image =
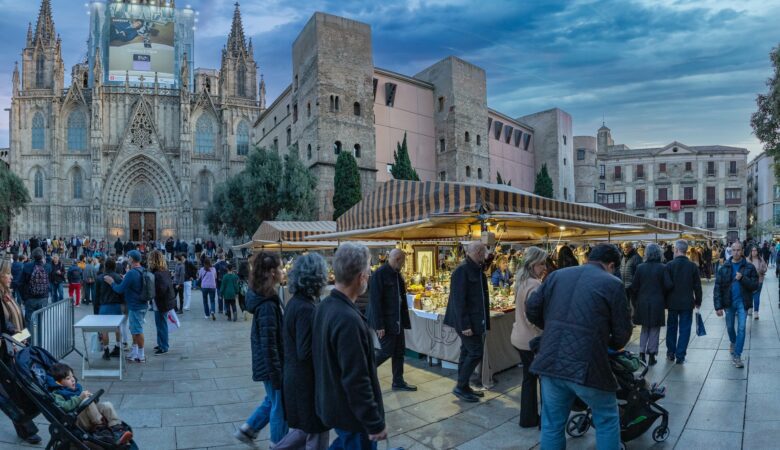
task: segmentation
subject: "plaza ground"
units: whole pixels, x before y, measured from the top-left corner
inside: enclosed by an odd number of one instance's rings
[[[155,344],[154,321],[151,312],[146,315],[147,364],[130,364],[124,381],[87,380],[83,385],[91,391],[106,389],[103,399],[114,403],[122,418],[134,427],[136,439],[141,449],[192,449],[196,448],[245,449],[231,437],[234,431],[264,398],[263,386],[251,380],[249,321],[228,322],[221,315],[216,322],[203,320],[200,292],[193,292],[193,309],[182,317],[182,328],[171,335],[171,352],[155,357],[151,349]],[[777,278],[770,272],[764,285],[760,321],[749,318],[745,369],[734,369],[728,354],[729,343],[723,319],[716,316],[712,306],[712,282],[704,282],[705,300],[702,310],[708,334],[703,337],[694,337],[689,347],[688,362],[681,366],[662,361],[648,372],[649,382],[660,382],[667,387],[667,398],[659,402],[670,412],[670,435],[666,443],[655,444],[648,433],[627,445],[629,449],[663,448],[752,449],[777,448],[775,432],[780,428],[780,344]],[[428,366],[424,360],[407,361],[406,380],[419,386],[417,393],[390,392],[390,362],[379,368],[391,446],[417,450],[455,448],[463,450],[538,448],[539,430],[518,428],[521,370],[515,368],[498,375],[499,382],[480,404],[461,403],[450,393],[455,383],[455,371]],[[4,449],[30,449],[17,439],[10,421],[3,416],[0,420],[0,446]],[[569,449],[595,448],[595,435],[591,429],[583,438],[569,440]],[[65,359],[80,373],[80,358],[74,353]],[[40,434],[47,443],[48,433],[45,419],[39,418]],[[260,434],[260,448],[268,448],[268,429]],[[77,308],[78,317],[91,313],[91,307]],[[636,349],[639,331],[637,327],[629,349]]]

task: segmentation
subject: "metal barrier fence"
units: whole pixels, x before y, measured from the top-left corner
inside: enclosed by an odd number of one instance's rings
[[[34,312],[31,319],[32,329],[32,344],[43,348],[48,351],[57,359],[61,359],[73,352],[81,354],[75,347],[75,314],[74,307],[69,299],[64,299]]]

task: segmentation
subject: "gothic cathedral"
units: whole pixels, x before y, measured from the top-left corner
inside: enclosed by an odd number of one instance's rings
[[[18,63],[13,72],[10,123],[9,167],[25,181],[33,201],[11,226],[11,238],[87,236],[98,239],[117,240],[163,239],[168,236],[186,239],[210,237],[204,222],[205,211],[211,200],[214,185],[243,169],[252,141],[252,128],[265,104],[263,81],[258,85],[252,42],[245,39],[238,3],[235,12],[219,70],[194,69],[192,45],[180,45],[177,36],[171,80],[164,83],[157,73],[130,77],[130,69],[117,78],[114,69],[115,26],[127,26],[123,33],[137,33],[140,47],[154,45],[145,36],[163,36],[167,29],[130,18],[111,26],[110,32],[91,34],[90,55],[71,69],[70,85],[66,87],[60,37],[55,30],[50,0],[42,0],[36,26],[29,25],[20,72]],[[185,16],[194,14],[191,9],[177,10],[173,0],[158,8],[147,0],[112,0],[93,11],[90,26],[97,29],[104,25],[104,10],[126,2],[126,8],[146,8]],[[134,54],[131,68],[149,71],[156,66]]]

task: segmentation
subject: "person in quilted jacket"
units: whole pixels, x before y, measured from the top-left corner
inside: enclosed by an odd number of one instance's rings
[[[284,362],[282,330],[282,312],[281,301],[277,293],[277,287],[283,278],[281,263],[277,255],[261,252],[253,257],[246,302],[247,308],[253,315],[251,334],[252,364],[253,380],[263,382],[266,396],[263,402],[234,434],[239,441],[254,447],[254,441],[259,433],[265,426],[270,424],[270,438],[272,447],[281,441],[288,432],[282,399],[283,366]]]
[[[540,376],[542,389],[542,422],[541,449],[562,449],[566,447],[564,429],[574,398],[579,397],[590,406],[596,431],[597,449],[618,449],[620,442],[620,428],[616,392],[618,386],[611,371],[607,349],[621,350],[630,340],[632,329],[629,307],[622,280],[612,275],[621,258],[619,250],[611,244],[600,244],[592,249],[587,263],[581,266],[559,269],[547,276],[541,286],[532,293],[526,303],[526,318],[543,332],[538,352],[530,368],[531,372]]]

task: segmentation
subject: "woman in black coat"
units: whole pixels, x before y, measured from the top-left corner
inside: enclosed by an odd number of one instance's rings
[[[274,448],[307,449],[327,449],[329,444],[329,430],[315,414],[315,377],[312,356],[312,331],[315,307],[327,282],[328,269],[324,258],[315,252],[297,258],[288,277],[288,286],[293,296],[287,304],[284,315],[283,332],[284,351],[283,394],[286,417],[291,432]]]
[[[662,250],[657,244],[649,244],[645,251],[645,262],[638,266],[630,288],[637,301],[637,306],[633,319],[634,323],[642,326],[640,337],[640,357],[644,362],[646,353],[649,358],[649,365],[655,365],[658,351],[661,326],[665,326],[665,296],[664,275],[665,267],[662,262]]]

